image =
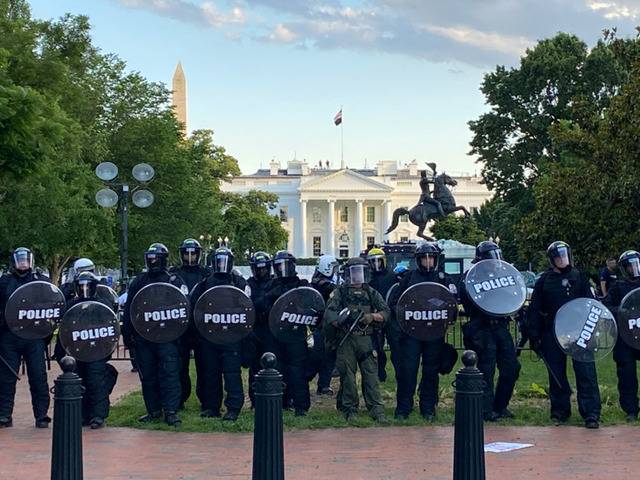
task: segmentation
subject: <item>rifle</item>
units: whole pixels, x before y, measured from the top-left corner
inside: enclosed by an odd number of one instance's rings
[[[364,316],[364,313],[360,310],[357,311],[358,313],[354,315],[348,308],[344,308],[340,313],[338,317],[338,324],[341,325],[345,323],[352,316],[356,317],[351,323],[346,333],[343,337],[339,343],[337,348],[341,347]],[[342,321],[340,320],[342,316]]]

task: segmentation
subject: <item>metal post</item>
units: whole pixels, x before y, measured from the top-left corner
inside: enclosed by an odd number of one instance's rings
[[[127,277],[128,244],[128,213],[129,209],[128,205],[129,189],[129,184],[122,184],[122,193],[120,198],[121,204],[122,216],[121,220],[122,230],[121,263],[121,281],[126,283]]]
[[[81,403],[83,389],[80,378],[74,371],[77,363],[73,357],[65,356],[60,362],[63,373],[55,380],[53,389],[54,397],[54,409],[51,464],[51,480],[82,480],[83,476]]]
[[[261,364],[263,368],[255,377],[255,407],[252,480],[284,480],[283,416],[282,400],[283,390],[283,377],[275,368],[277,359],[273,353],[267,352],[261,357]]]
[[[453,480],[485,480],[484,438],[482,409],[483,393],[483,374],[476,368],[477,356],[475,352],[468,350],[463,353],[462,360],[464,367],[456,373],[455,388],[456,395],[455,402],[455,423]]]

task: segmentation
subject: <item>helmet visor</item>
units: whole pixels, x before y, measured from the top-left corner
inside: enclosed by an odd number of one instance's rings
[[[227,255],[216,255],[214,263],[214,268],[213,266],[215,272],[224,273],[228,273],[231,271],[232,265],[230,257]]]
[[[200,261],[201,251],[196,248],[189,248],[191,247],[182,249],[182,261],[183,265],[188,266],[193,266],[198,265]]]
[[[482,258],[483,260],[488,259],[499,260],[503,260],[503,257],[501,249],[493,249],[495,250],[490,250],[482,254]]]
[[[372,271],[378,272],[384,270],[386,265],[385,264],[385,257],[380,255],[376,255],[368,258],[368,262]]]
[[[279,277],[287,277],[294,276],[295,268],[292,263],[291,259],[279,259],[274,261],[274,270],[275,274]]]
[[[438,266],[439,260],[440,255],[435,253],[428,253],[418,257],[418,267],[425,271],[430,272],[437,270]]]
[[[358,285],[370,282],[369,281],[369,270],[368,266],[364,265],[354,265],[346,267],[346,276],[345,280],[347,284],[352,285]]]
[[[80,298],[87,299],[92,297],[93,291],[93,287],[92,282],[87,280],[79,281],[76,288],[77,294]]]
[[[552,254],[552,260],[555,267],[560,269],[565,268],[571,265],[571,253],[567,246],[559,246]]]
[[[25,271],[29,270],[33,268],[33,254],[29,250],[23,249],[25,250],[17,250],[13,255],[13,261],[15,269],[19,271]]]
[[[640,278],[640,258],[636,257],[630,257],[632,258],[625,259],[623,265],[623,273],[629,278],[635,279]]]

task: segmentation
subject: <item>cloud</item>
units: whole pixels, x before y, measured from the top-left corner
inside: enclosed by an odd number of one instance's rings
[[[213,2],[209,1],[202,2],[198,5],[185,0],[113,0],[126,7],[149,11],[158,15],[174,19],[182,22],[189,23],[202,27],[209,27],[220,28],[226,25],[241,24],[245,23],[246,19],[245,13],[239,6],[234,6],[229,12],[225,13],[220,11]]]
[[[588,6],[592,11],[601,12],[606,19],[615,19],[628,18],[633,20],[637,19],[640,13],[640,7],[639,2],[627,1],[616,2],[618,1],[611,2],[595,1],[588,1]]]
[[[269,38],[273,41],[279,43],[290,43],[296,40],[297,36],[296,34],[282,24],[278,24],[270,35]]]

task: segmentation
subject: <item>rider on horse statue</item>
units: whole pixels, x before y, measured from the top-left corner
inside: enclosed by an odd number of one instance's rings
[[[430,188],[430,184],[435,184],[436,168],[436,163],[427,163],[433,172],[432,178],[427,177],[426,171],[424,170],[421,171],[420,187],[422,192],[419,200],[417,205],[424,205],[428,203],[434,206],[442,217],[445,217],[445,213],[440,202],[434,199]]]

